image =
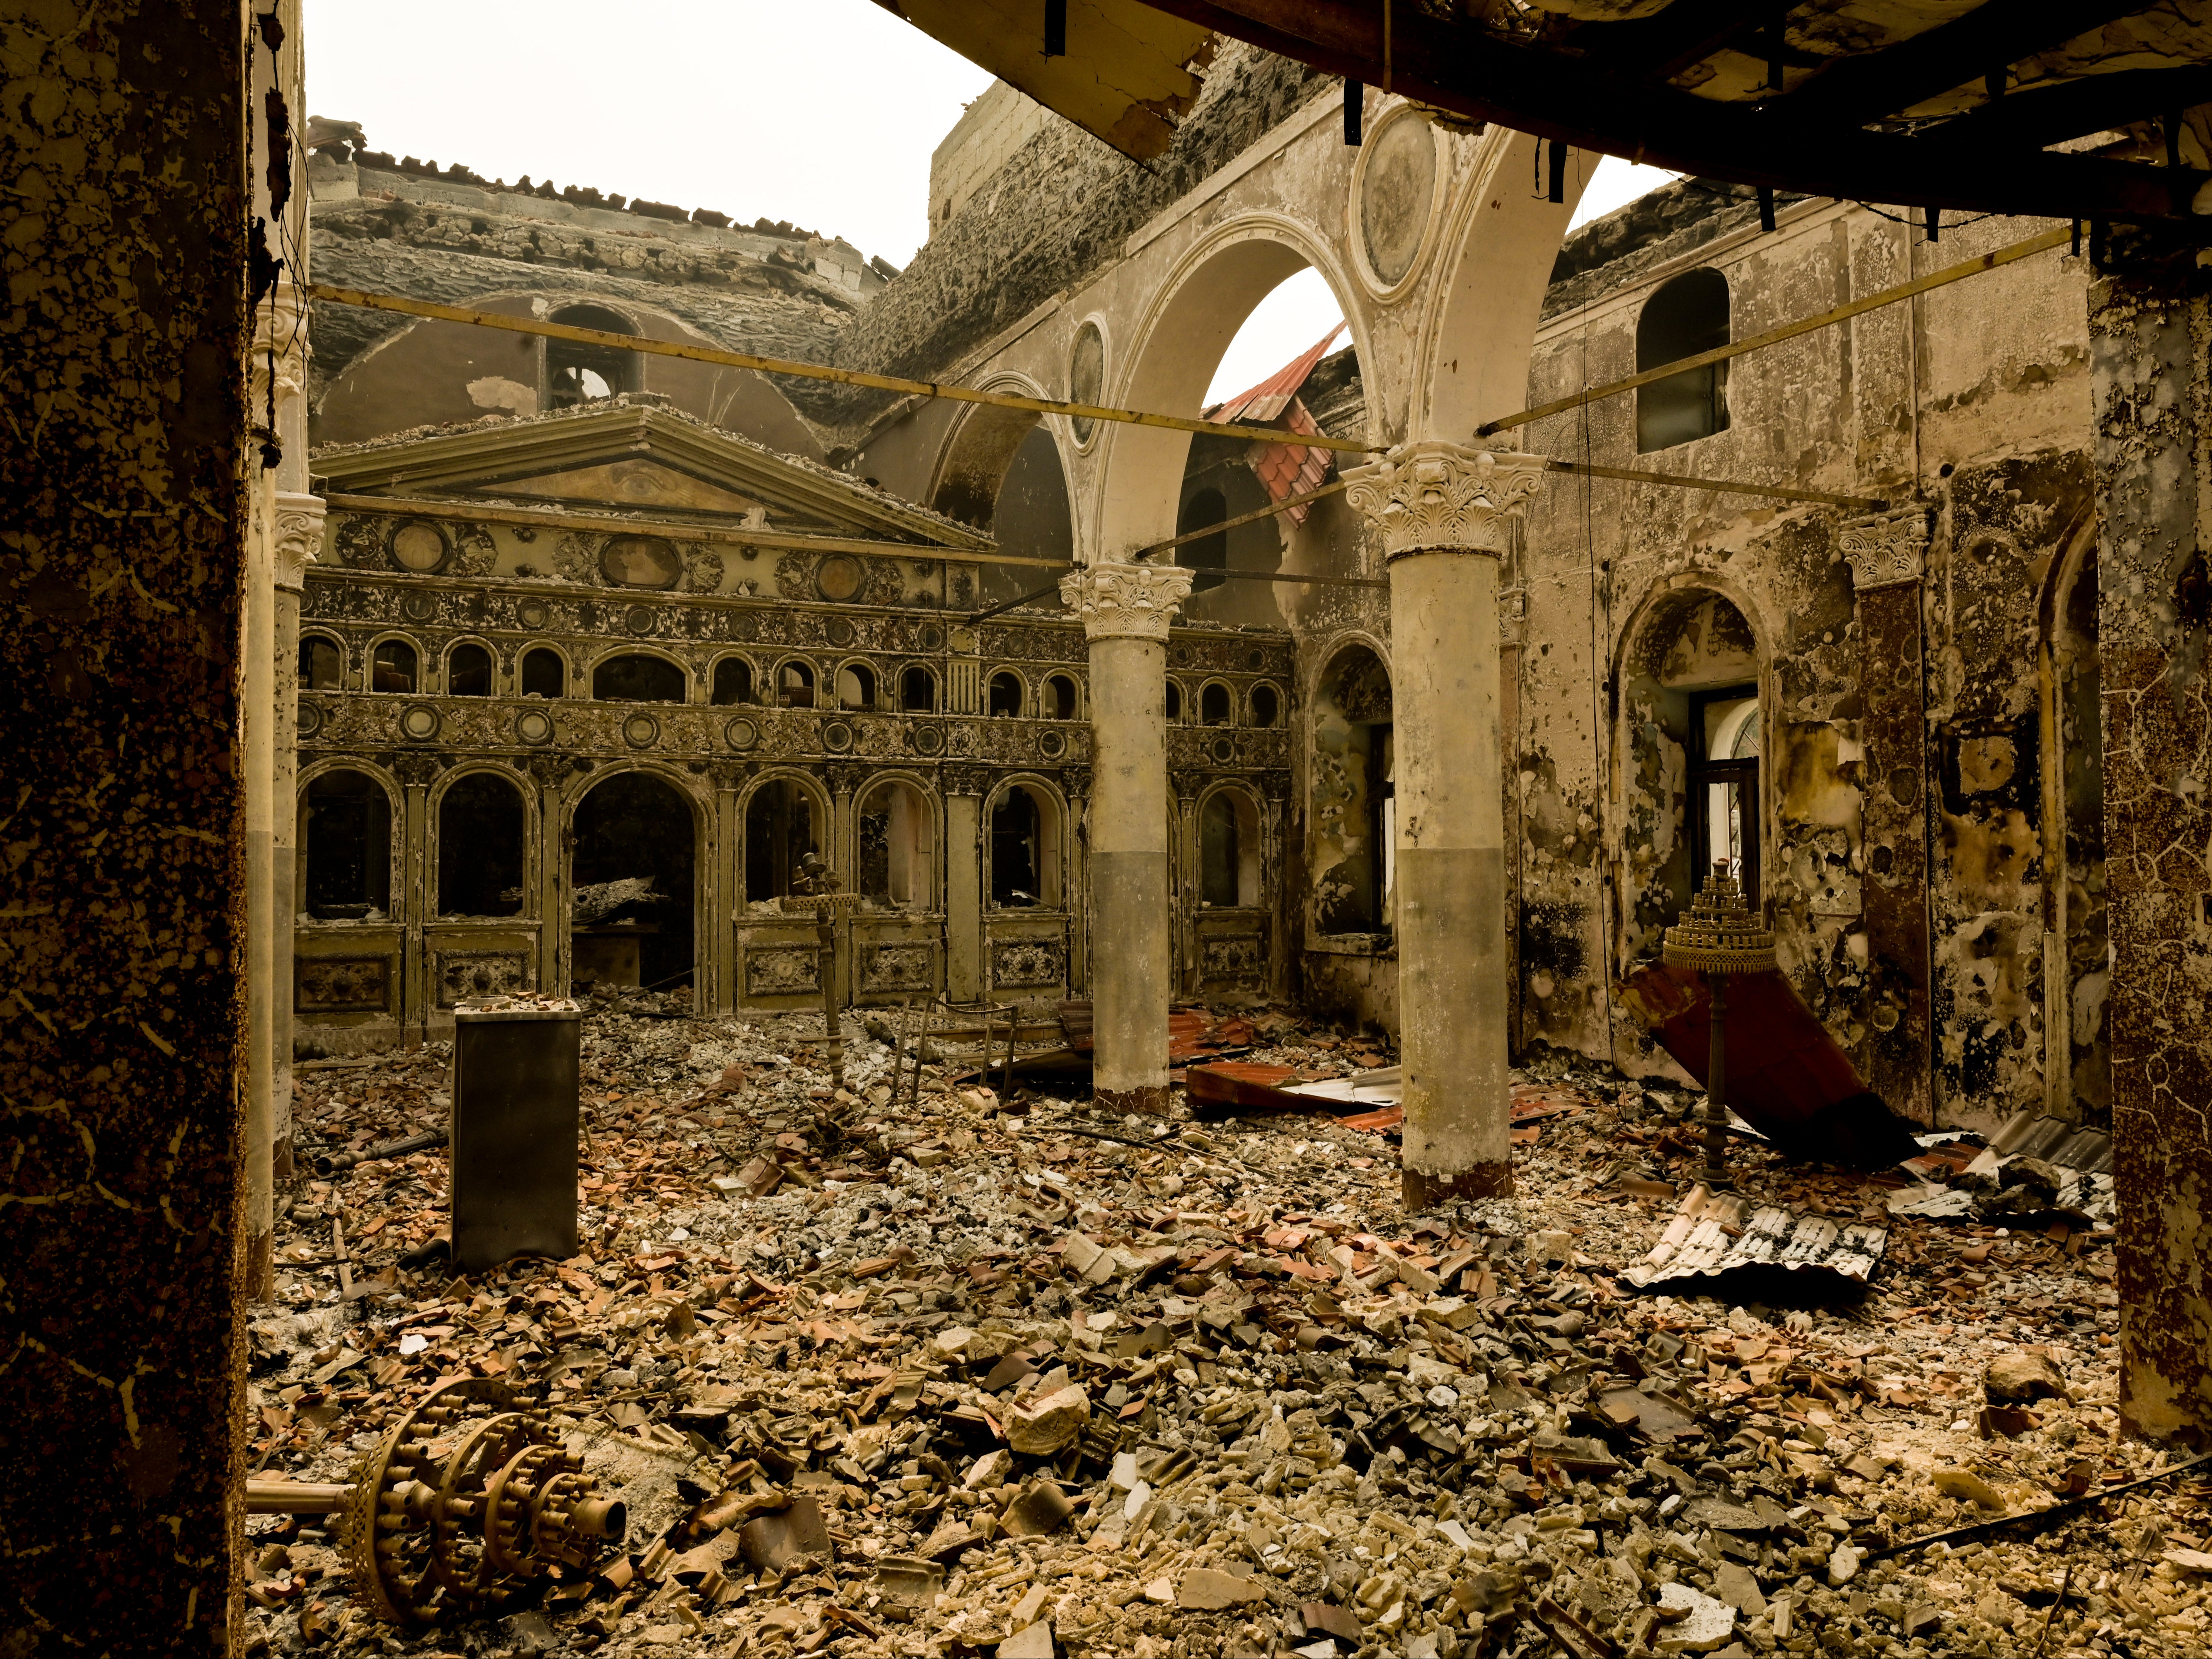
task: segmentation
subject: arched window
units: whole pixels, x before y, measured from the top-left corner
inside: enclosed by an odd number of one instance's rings
[[[793,779],[779,778],[763,783],[750,798],[746,810],[744,848],[746,897],[750,903],[777,900],[793,891],[792,883],[805,854],[817,849],[814,803],[808,793]]]
[[[1079,696],[1075,683],[1066,676],[1055,674],[1048,678],[1043,687],[1044,714],[1047,718],[1060,720],[1073,720],[1078,716]]]
[[[750,703],[754,698],[752,664],[742,657],[732,656],[720,659],[714,665],[712,690],[712,703],[717,707]]]
[[[934,677],[927,668],[912,665],[904,670],[901,678],[901,707],[905,713],[933,713],[936,707],[936,684]]]
[[[1279,695],[1274,687],[1264,684],[1255,687],[1250,695],[1250,719],[1252,726],[1263,729],[1274,727],[1279,717],[1280,707]]]
[[[866,898],[905,909],[927,911],[935,905],[933,821],[927,801],[910,784],[888,780],[869,793],[860,807],[860,890]]]
[[[639,355],[623,349],[549,338],[545,352],[549,408],[561,409],[640,389]],[[628,335],[639,332],[629,319],[601,307],[578,305],[553,311],[550,320],[579,327]]]
[[[1221,586],[1226,579],[1217,573],[1227,568],[1229,538],[1225,530],[1193,540],[1175,550],[1176,562],[1200,572],[1193,580],[1192,592],[1200,592]],[[1183,504],[1177,520],[1178,537],[1219,523],[1229,516],[1224,495],[1218,489],[1206,488],[1194,492]]]
[[[1002,671],[993,675],[988,684],[987,713],[991,716],[1019,718],[1023,714],[1024,700],[1023,682],[1018,675],[1010,671]]]
[[[605,774],[576,805],[571,843],[571,981],[580,986],[601,981],[671,990],[690,981],[696,969],[695,925],[699,860],[699,826],[690,800],[672,782],[643,771]]]
[[[392,806],[384,787],[371,775],[354,770],[336,770],[318,775],[305,786],[301,838],[303,865],[302,896],[307,915],[319,920],[384,920],[390,906]]]
[[[447,689],[448,695],[458,696],[490,696],[492,687],[492,659],[489,652],[482,645],[465,643],[455,646],[448,655],[447,668]]]
[[[876,679],[872,669],[863,664],[852,664],[839,669],[836,678],[838,706],[844,708],[857,710],[872,710],[876,699]]]
[[[1202,810],[1200,820],[1201,900],[1205,906],[1218,908],[1256,908],[1260,902],[1260,840],[1257,815],[1250,799],[1240,791],[1224,788],[1208,798]]]
[[[1168,678],[1164,687],[1164,716],[1169,722],[1177,722],[1182,719],[1182,702],[1180,684],[1172,678]]]
[[[779,706],[793,708],[812,708],[814,704],[814,674],[811,667],[804,662],[794,660],[782,664],[777,672],[777,702]]]
[[[665,659],[647,653],[632,653],[609,658],[597,664],[593,670],[592,691],[595,699],[622,702],[681,702],[686,700],[687,681],[684,669]]]
[[[1016,785],[1006,789],[994,805],[990,818],[990,903],[996,908],[1058,908],[1060,899],[1057,840],[1058,817],[1055,802],[1030,786]]]
[[[521,795],[514,784],[493,774],[471,773],[455,781],[441,797],[439,811],[438,910],[443,916],[511,916],[521,913],[526,814]]]
[[[1221,683],[1212,682],[1202,687],[1200,700],[1200,722],[1208,726],[1224,726],[1231,723],[1233,702],[1229,688]]]
[[[524,696],[556,699],[564,696],[567,680],[565,662],[558,652],[546,647],[536,647],[526,653],[522,661],[520,679],[521,693]]]
[[[1729,294],[1727,280],[1721,272],[1708,269],[1689,271],[1662,284],[1645,303],[1638,322],[1637,368],[1638,374],[1727,344],[1729,340]],[[1638,452],[1660,450],[1717,433],[1729,425],[1726,394],[1726,362],[1682,372],[1636,389]]]
[[[417,690],[417,654],[411,644],[398,640],[386,640],[377,646],[373,660],[371,690],[376,692],[410,694]]]
[[[299,667],[300,689],[306,690],[335,690],[343,689],[343,656],[339,645],[331,638],[319,635],[304,635],[300,642]]]
[[[1390,896],[1395,871],[1395,762],[1393,696],[1387,669],[1372,649],[1352,644],[1332,659],[1316,692],[1312,726],[1310,856],[1315,927],[1322,934],[1377,933],[1391,926]]]

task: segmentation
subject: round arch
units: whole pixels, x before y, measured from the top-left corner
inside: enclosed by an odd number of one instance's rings
[[[441,919],[450,915],[527,917],[535,914],[536,850],[539,843],[538,793],[520,774],[495,762],[479,760],[461,763],[436,779],[426,799],[426,873],[432,878],[430,915]],[[459,843],[449,844],[446,808],[456,788],[470,781],[488,779],[504,785],[513,796],[515,811],[513,847],[502,849],[495,843],[496,826],[480,821],[454,826]],[[514,908],[455,911],[453,856],[463,848],[483,857],[484,867],[462,877],[459,888],[480,897],[479,889],[494,896],[514,886],[521,894]]]
[[[661,988],[688,974],[696,996],[705,978],[711,803],[690,775],[664,762],[641,759],[608,762],[571,779],[560,800],[562,844],[567,850],[562,888],[569,921],[573,984],[601,980]],[[613,902],[596,918],[585,919],[578,897],[584,890],[641,878],[659,900]],[[665,811],[670,795],[686,809],[679,821]],[[627,915],[640,925],[626,936],[619,931]],[[594,811],[595,796],[604,804],[604,811]]]
[[[942,908],[939,877],[944,830],[941,799],[932,779],[907,769],[893,769],[872,774],[854,793],[853,832],[856,844],[847,866],[852,872],[848,884],[865,896],[914,913],[933,913]]]
[[[742,891],[746,905],[779,900],[792,890],[792,881],[804,856],[811,851],[834,857],[835,822],[830,796],[822,781],[798,766],[768,767],[750,781],[737,800],[741,842],[736,850]]]
[[[400,832],[404,789],[390,769],[362,757],[341,755],[319,757],[300,767],[295,783],[295,912],[319,921],[367,919],[368,911],[381,910],[389,922],[404,921],[399,902],[404,892],[404,837]],[[343,805],[328,782],[339,774],[361,777],[375,787],[375,797],[359,791],[362,810],[340,814],[344,820],[325,816]],[[341,854],[342,869],[325,856],[338,850],[331,839],[334,830],[350,849]],[[317,833],[317,818],[325,817],[324,834]],[[349,914],[358,906],[363,915]]]
[[[1363,293],[1325,234],[1284,214],[1241,215],[1216,228],[1179,261],[1144,311],[1109,402],[1128,408],[1196,414],[1212,376],[1241,325],[1260,301],[1280,283],[1308,266],[1321,273],[1342,310],[1363,374],[1374,361]],[[1181,488],[1193,434],[1115,423],[1102,441],[1094,547],[1099,558],[1121,561],[1143,546],[1175,536]],[[1376,412],[1391,404],[1386,389],[1370,384],[1367,398],[1371,431]]]
[[[501,654],[490,639],[474,634],[463,634],[448,640],[437,652],[439,691],[443,696],[495,696]],[[482,689],[472,690],[456,689],[456,654],[472,649],[483,653],[484,679]],[[461,672],[466,676],[465,665]]]
[[[696,678],[690,665],[664,648],[615,641],[592,655],[585,664],[584,680],[592,701],[647,701],[690,704],[695,701]],[[617,662],[629,659],[642,659],[666,665],[682,678],[683,695],[676,698],[633,698],[600,690],[601,672]]]
[[[1050,911],[1066,907],[1068,829],[1071,820],[1067,799],[1055,781],[1038,773],[1013,773],[1000,780],[983,800],[981,811],[987,854],[984,874],[985,904],[991,908],[1028,908]],[[1033,823],[1012,803],[1017,793],[1029,801]]]
[[[1218,908],[1260,908],[1267,903],[1263,848],[1264,803],[1257,792],[1240,780],[1213,780],[1200,790],[1195,805],[1200,900],[1203,906]]]
[[[935,511],[982,529],[992,526],[1000,491],[1016,457],[1032,432],[1042,427],[1050,440],[1065,478],[1068,476],[1070,437],[1063,417],[1045,417],[1033,411],[981,404],[967,404],[946,432],[929,483],[927,502]],[[979,389],[1045,400],[1057,396],[1025,374],[1002,372],[989,377]]]

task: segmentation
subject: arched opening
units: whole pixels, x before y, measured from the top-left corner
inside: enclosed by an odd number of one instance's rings
[[[453,647],[448,655],[447,667],[447,689],[448,695],[458,696],[489,696],[492,690],[492,658],[488,649],[478,644],[463,643]]]
[[[1256,908],[1261,902],[1261,841],[1257,810],[1250,797],[1237,789],[1221,789],[1207,798],[1201,810],[1200,827],[1201,902],[1207,908]]]
[[[1164,690],[1164,711],[1165,720],[1170,723],[1179,722],[1182,715],[1182,698],[1181,687],[1178,682],[1171,678],[1165,679]]]
[[[667,991],[690,981],[694,972],[694,921],[697,829],[690,802],[673,785],[650,774],[624,771],[596,783],[576,807],[573,832],[572,978],[580,988],[593,984],[639,985]]]
[[[1729,338],[1729,291],[1726,277],[1717,270],[1701,269],[1684,273],[1661,285],[1647,301],[1638,319],[1636,368],[1638,374],[1728,344]],[[1637,388],[1638,448],[1643,453],[1706,437],[1728,428],[1726,361],[1687,370]]]
[[[657,655],[641,653],[629,653],[605,659],[593,667],[592,692],[596,700],[635,702],[684,702],[688,690],[686,672],[678,665]]]
[[[793,891],[793,882],[806,854],[818,850],[816,805],[811,794],[793,779],[775,777],[761,784],[749,799],[746,811],[744,849],[746,897],[749,904],[776,901]]]
[[[1027,556],[1073,561],[1074,547],[1072,498],[1057,445],[1048,429],[1031,412],[976,406],[960,422],[941,463],[930,503],[941,513],[993,532],[1002,545],[1021,547]],[[1024,573],[988,567],[956,567],[948,572],[948,602],[957,606],[1012,599],[1036,585],[1024,580]]]
[[[2051,1103],[2071,1121],[2103,1127],[2111,1124],[2110,943],[2106,902],[2096,537],[2083,533],[2062,571],[2050,618],[2047,727],[2055,755],[2047,772],[2045,836],[2053,949],[2063,969],[2048,1024]]]
[[[1024,714],[1024,688],[1021,678],[1011,671],[1001,671],[991,676],[988,687],[987,713],[991,716],[1018,718]]]
[[[477,772],[457,780],[445,792],[440,801],[437,908],[443,916],[514,916],[523,910],[526,814],[521,793],[512,782],[490,773]]]
[[[751,663],[743,657],[731,656],[720,659],[714,664],[711,695],[714,706],[726,706],[751,703],[754,699],[753,668]]]
[[[866,664],[850,664],[841,668],[836,676],[837,701],[840,708],[859,711],[872,710],[876,702],[876,678],[873,670]]]
[[[381,921],[390,912],[392,808],[389,795],[377,779],[360,771],[342,769],[317,775],[304,787],[300,836],[302,873],[301,899],[308,915],[320,921]]]
[[[1031,786],[1018,784],[1006,787],[993,805],[989,823],[989,898],[994,908],[1056,908],[1060,905],[1057,806],[1051,798]]]
[[[1201,689],[1200,704],[1200,723],[1208,726],[1227,726],[1233,722],[1233,700],[1229,686],[1218,682],[1209,682]]]
[[[1043,714],[1045,718],[1059,720],[1072,720],[1077,718],[1079,704],[1079,691],[1074,681],[1068,676],[1055,674],[1047,678],[1042,689]]]
[[[1264,729],[1273,728],[1280,716],[1280,696],[1273,686],[1263,684],[1255,687],[1250,695],[1250,724],[1255,727]]]
[[[1198,572],[1192,580],[1193,594],[1221,586],[1227,578],[1218,574],[1228,567],[1229,532],[1218,530],[1183,544],[1176,553],[1176,562]],[[1187,496],[1179,512],[1176,533],[1180,537],[1219,524],[1229,516],[1225,497],[1219,489],[1201,486]]]
[[[302,690],[337,690],[343,689],[343,653],[336,641],[321,635],[306,635],[301,639],[299,654],[299,685]]]
[[[418,682],[418,656],[414,646],[403,641],[387,640],[377,645],[372,660],[371,690],[380,693],[413,694],[416,690]]]
[[[811,665],[802,661],[793,660],[783,663],[777,670],[777,706],[790,708],[810,708],[814,706],[814,673]]]
[[[1623,873],[1629,956],[1647,955],[1702,886],[1716,858],[1727,857],[1755,903],[1759,894],[1763,819],[1759,770],[1764,726],[1759,702],[1760,659],[1754,635],[1743,613],[1726,598],[1706,590],[1684,588],[1662,594],[1635,628],[1625,646],[1620,678],[1625,764],[1619,782],[1630,799],[1620,806],[1622,820],[1638,826],[1625,847]]]
[[[934,676],[927,668],[911,665],[902,672],[901,678],[901,707],[904,713],[934,713],[936,707],[936,681]]]
[[[1395,767],[1392,688],[1386,666],[1370,648],[1357,644],[1346,647],[1328,665],[1315,696],[1310,763],[1314,931],[1327,935],[1380,933],[1391,927],[1391,898],[1395,872]]]
[[[561,654],[550,647],[534,647],[525,653],[521,665],[520,690],[523,696],[556,699],[564,695],[567,680],[566,665]]]
[[[927,911],[935,908],[934,820],[927,800],[911,784],[893,779],[870,790],[860,806],[859,890],[867,900],[903,910]]]
[[[545,351],[548,408],[558,410],[640,389],[640,361],[637,354],[620,348],[548,338]],[[550,320],[578,327],[628,335],[639,333],[629,319],[605,307],[579,304],[553,311]]]

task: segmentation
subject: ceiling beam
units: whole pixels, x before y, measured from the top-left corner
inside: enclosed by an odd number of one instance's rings
[[[1784,107],[1790,121],[1801,127],[1836,124],[1855,127],[1882,117],[1897,115],[1928,100],[2100,27],[2109,21],[2145,9],[2145,0],[1986,0],[1974,10],[1879,51],[1841,58],[1790,94]]]
[[[2039,149],[2212,101],[2212,65],[2194,65],[2179,68],[2136,70],[2089,76],[2045,88],[2011,93],[1922,132],[1923,141],[1967,149],[2011,148]]]
[[[1510,42],[1469,24],[1443,21],[1407,5],[1397,9],[1391,57],[1395,90],[1475,120],[1493,121],[1535,136],[1699,176],[1808,194],[1948,210],[2140,222],[2185,216],[2207,173],[2032,150],[1964,164],[1955,153],[1906,136],[1844,128],[1802,131],[1769,106],[1727,103],[1646,83],[1559,52]],[[1383,58],[1381,9],[1365,0],[1148,0],[1159,8],[1327,71],[1379,85]],[[1786,110],[1802,94],[1777,101]]]
[[[1748,31],[1787,13],[1789,7],[1771,0],[1676,0],[1664,10],[1649,16],[1621,21],[1583,23],[1568,33],[1565,45],[1583,52],[1592,62],[1644,81],[1667,82],[1729,46]]]

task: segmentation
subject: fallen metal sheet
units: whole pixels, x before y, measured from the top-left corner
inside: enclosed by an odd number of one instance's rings
[[[1845,1054],[1778,970],[1731,976],[1729,990],[1727,1104],[1779,1151],[1790,1158],[1833,1162],[1860,1169],[1878,1169],[1903,1161],[1917,1152],[1911,1128],[1869,1090]],[[1703,1086],[1705,1083],[1711,1042],[1710,991],[1698,972],[1650,963],[1618,987],[1620,997],[1652,1032],[1656,1042]]]
[[[1784,1208],[1771,1206],[1753,1211],[1750,1200],[1738,1194],[1711,1194],[1703,1185],[1693,1187],[1647,1259],[1626,1271],[1620,1278],[1639,1289],[1706,1294],[1723,1278],[1785,1273],[1804,1276],[1808,1291],[1815,1280],[1828,1279],[1837,1287],[1864,1287],[1887,1247],[1886,1230],[1860,1224],[1845,1225],[1821,1215],[1793,1216]]]
[[[1246,1113],[1324,1115],[1347,1119],[1398,1105],[1401,1093],[1400,1068],[1393,1066],[1346,1078],[1297,1085],[1296,1067],[1218,1060],[1190,1067],[1185,1083],[1195,1116],[1201,1121],[1218,1121]]]

